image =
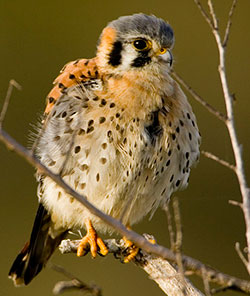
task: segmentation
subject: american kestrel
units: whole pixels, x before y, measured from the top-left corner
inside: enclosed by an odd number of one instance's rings
[[[199,158],[200,136],[192,109],[180,87],[169,75],[172,62],[171,48],[174,42],[174,34],[170,25],[158,17],[142,14],[136,14],[129,16],[123,16],[109,23],[100,36],[96,57],[92,59],[79,59],[66,65],[56,80],[54,87],[48,96],[47,105],[36,153],[42,163],[55,173],[60,174],[65,182],[105,213],[117,219],[121,219],[125,225],[130,226],[139,221],[150,212],[154,213],[158,206],[166,203],[173,192],[187,186],[191,167]],[[86,228],[87,234],[82,240],[77,253],[81,257],[89,245],[93,258],[99,250],[103,255],[107,254],[107,248],[96,232],[114,231],[100,219],[92,214],[82,205],[48,177],[38,172],[39,185],[38,190],[39,206],[30,239],[12,265],[9,275],[16,285],[27,284],[40,272],[56,248],[69,230]]]

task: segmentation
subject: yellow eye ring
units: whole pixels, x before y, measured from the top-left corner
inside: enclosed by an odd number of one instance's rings
[[[137,39],[133,41],[132,44],[135,49],[135,50],[140,51],[144,51],[148,50],[152,48],[152,44],[151,41],[143,39]]]
[[[161,55],[166,53],[167,52],[167,48],[161,48],[159,51],[160,56]]]

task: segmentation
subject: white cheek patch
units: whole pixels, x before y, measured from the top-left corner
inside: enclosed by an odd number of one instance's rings
[[[138,53],[133,49],[131,45],[128,45],[123,49],[122,54],[122,59],[121,61],[122,63],[119,67],[120,70],[125,71],[129,70],[134,59],[137,57]]]

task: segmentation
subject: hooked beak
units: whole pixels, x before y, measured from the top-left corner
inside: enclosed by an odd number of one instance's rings
[[[162,54],[161,57],[165,62],[169,64],[170,68],[172,66],[173,60],[173,56],[170,50],[167,50],[165,54],[164,52],[163,56]]]
[[[173,56],[170,50],[168,48],[167,50],[164,54],[158,53],[157,56],[166,63],[168,63],[171,68],[173,61]]]

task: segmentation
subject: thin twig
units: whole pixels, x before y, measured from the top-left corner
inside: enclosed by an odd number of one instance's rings
[[[215,155],[210,152],[205,151],[201,151],[202,154],[208,158],[213,160],[230,169],[234,171],[235,173],[235,166],[222,159]]]
[[[8,107],[11,95],[14,87],[20,91],[22,90],[22,89],[21,85],[16,82],[16,81],[12,79],[9,81],[9,85],[8,88],[4,102],[0,115],[0,130],[2,127],[3,122],[5,118],[5,117]]]
[[[184,267],[182,261],[182,242],[183,238],[182,227],[180,211],[179,207],[179,203],[177,198],[176,196],[173,202],[174,215],[176,228],[176,240],[175,245],[176,259],[179,271],[181,276],[181,280],[184,281]],[[183,293],[185,295],[186,295],[186,291],[184,288]]]
[[[230,290],[230,291],[234,291],[241,292],[237,289],[238,288],[231,285],[227,286],[218,288],[212,288],[211,290],[211,294],[213,295],[218,293],[223,292]]]
[[[239,256],[246,268],[248,268],[248,262],[242,252],[240,248],[240,244],[241,243],[237,242],[236,241],[235,248]]]
[[[234,200],[229,200],[229,202],[228,200],[229,204],[236,206],[238,206],[242,208],[242,203],[238,202]]]
[[[207,13],[203,7],[199,0],[194,0],[194,1],[199,9],[204,18],[212,29],[214,29],[213,26],[213,24]]]
[[[216,31],[220,30],[219,29],[218,24],[218,19],[217,19],[213,4],[212,0],[208,0],[208,5],[211,17],[212,17],[213,28],[213,32]]]
[[[203,273],[202,277],[204,286],[205,294],[207,296],[211,296],[211,294],[209,282],[206,272],[205,268],[203,271]]]
[[[174,232],[173,228],[172,217],[169,206],[169,204],[168,202],[164,208],[167,218],[168,222],[167,225],[168,223],[168,229],[170,242],[171,250],[174,251],[175,247],[175,243]]]
[[[227,118],[226,116],[216,109],[211,105],[204,100],[199,94],[195,92],[193,88],[186,83],[181,76],[174,71],[172,71],[172,76],[188,91],[193,97],[196,101],[197,101],[203,106],[211,113],[219,119],[224,122],[226,122]]]
[[[174,215],[176,228],[176,244],[175,242],[176,248],[179,251],[183,250],[182,249],[182,242],[183,238],[182,227],[180,211],[179,204],[177,197],[176,196],[173,202]]]
[[[57,282],[53,289],[53,294],[57,295],[61,294],[66,291],[76,290],[89,293],[94,296],[100,296],[102,295],[101,290],[98,286],[94,285],[88,285],[84,283],[78,278],[76,277],[64,268],[61,266],[51,263],[49,263],[49,266],[54,270],[62,274],[67,277],[71,281],[63,281]]]
[[[229,38],[230,30],[232,23],[232,18],[237,2],[237,0],[234,0],[231,7],[228,18],[228,20],[226,28],[224,37],[223,42],[222,44],[224,48],[226,48]]]

